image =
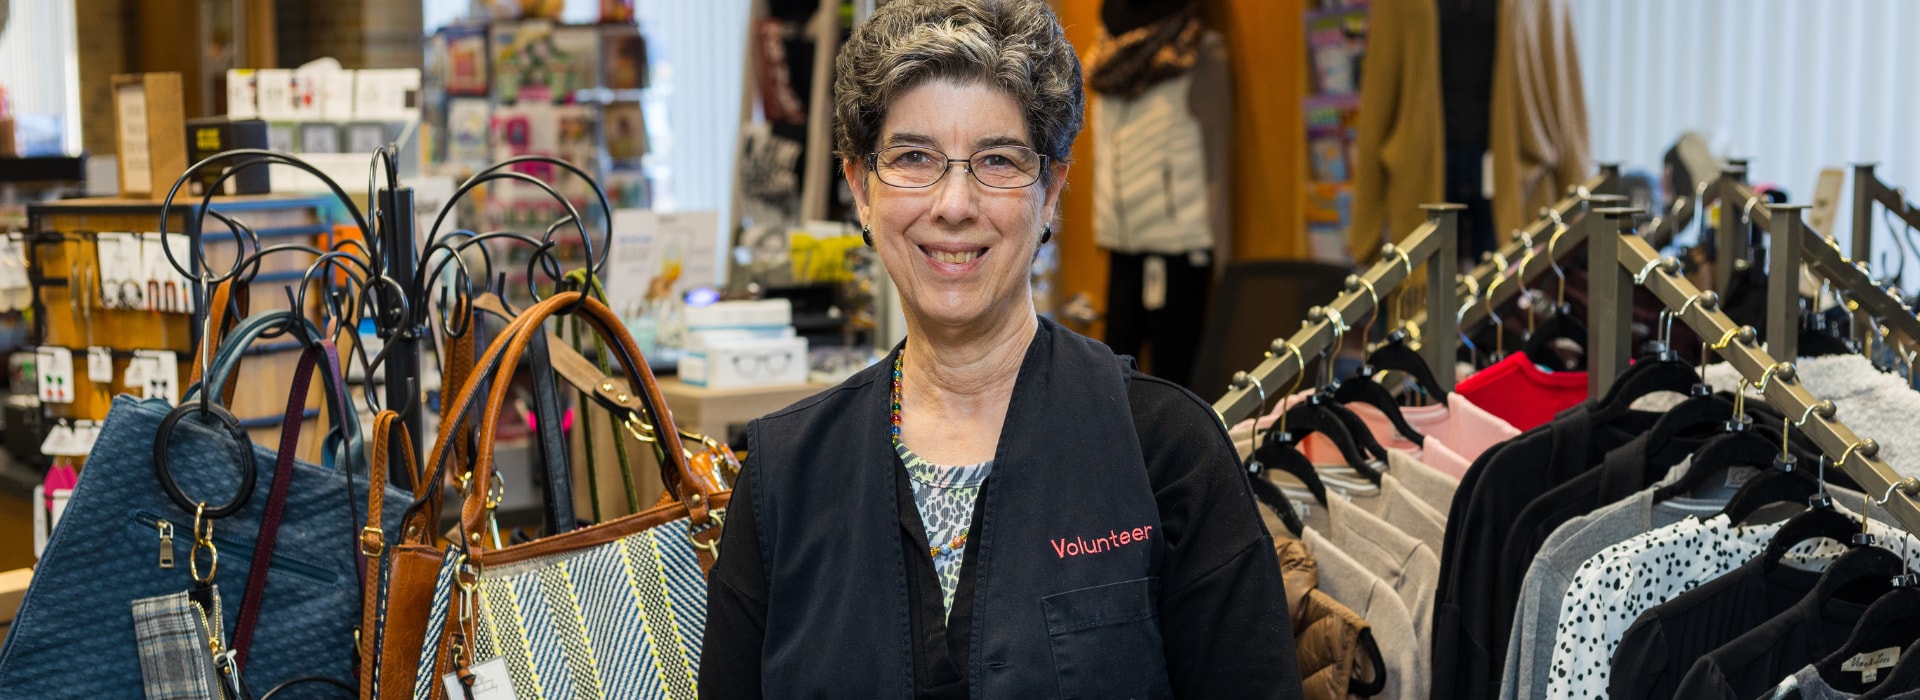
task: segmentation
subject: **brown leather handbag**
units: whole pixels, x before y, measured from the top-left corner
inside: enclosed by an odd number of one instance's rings
[[[517,696],[693,697],[705,600],[705,572],[713,565],[729,495],[709,467],[691,464],[655,380],[631,336],[605,304],[569,291],[548,299],[520,313],[478,360],[454,400],[446,403],[428,474],[420,483],[435,484],[456,448],[453,430],[478,410],[479,441],[468,464],[454,464],[462,498],[458,541],[437,541],[428,511],[438,495],[430,490],[405,515],[400,545],[389,555],[384,605],[372,615],[382,634],[363,654],[380,662],[362,671],[378,678],[362,684],[382,697],[444,697],[443,675],[470,681],[476,667],[505,665]],[[490,533],[493,446],[491,436],[506,405],[511,376],[533,336],[550,316],[571,311],[598,334],[639,390],[631,392],[616,379],[595,386],[595,400],[625,413],[630,426],[649,425],[663,455],[662,476],[673,502],[610,521],[496,550]],[[490,391],[482,398],[475,377],[491,377]]]

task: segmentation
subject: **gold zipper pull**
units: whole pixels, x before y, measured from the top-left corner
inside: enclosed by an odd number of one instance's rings
[[[174,568],[174,546],[173,525],[168,521],[163,519],[157,521],[159,543],[158,558],[158,568],[169,569]]]

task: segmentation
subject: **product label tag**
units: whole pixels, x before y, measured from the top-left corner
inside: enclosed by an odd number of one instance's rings
[[[1734,467],[1728,469],[1725,475],[1725,484],[1726,488],[1738,489],[1760,473],[1760,469],[1749,467]]]
[[[99,385],[108,385],[112,382],[113,374],[112,354],[110,348],[95,346],[88,348],[88,373],[90,382]]]
[[[1870,683],[1877,680],[1879,669],[1892,668],[1898,664],[1901,651],[1900,647],[1887,647],[1875,651],[1856,654],[1843,663],[1841,669],[1845,672],[1857,672],[1862,674],[1862,682]]]
[[[469,669],[475,677],[471,690],[472,700],[517,700],[504,657],[498,657],[492,660],[475,665]],[[443,674],[443,684],[448,698],[461,698],[466,697],[456,673]]]
[[[1296,499],[1289,499],[1292,506],[1298,516],[1303,519],[1310,518],[1312,511],[1312,505],[1304,501]]]
[[[36,373],[38,377],[38,391],[41,401],[47,403],[69,403],[73,402],[74,382],[71,350],[61,347],[42,346],[36,350]]]
[[[1142,305],[1147,310],[1158,310],[1165,306],[1167,281],[1165,259],[1157,255],[1149,255],[1144,258],[1142,285]]]

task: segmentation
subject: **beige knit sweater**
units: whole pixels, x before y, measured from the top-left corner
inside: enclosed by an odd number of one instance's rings
[[[1445,172],[1444,134],[1441,99],[1437,11],[1432,0],[1372,0],[1368,24],[1367,51],[1361,79],[1361,97],[1357,127],[1352,225],[1348,233],[1350,250],[1358,262],[1376,259],[1382,242],[1401,240],[1426,219],[1421,204],[1442,202]]]

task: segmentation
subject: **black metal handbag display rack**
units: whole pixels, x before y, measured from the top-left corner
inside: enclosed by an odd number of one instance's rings
[[[187,227],[190,244],[184,261],[170,248],[164,249],[169,263],[190,282],[197,353],[203,366],[212,351],[206,342],[210,292],[219,283],[251,284],[268,255],[305,255],[313,258],[300,279],[285,289],[293,309],[303,314],[308,287],[317,285],[324,290],[319,308],[334,328],[357,329],[363,320],[371,320],[384,346],[372,357],[356,342],[348,358],[362,369],[368,386],[363,398],[371,416],[385,407],[399,412],[411,435],[421,436],[424,406],[420,380],[422,344],[436,337],[432,312],[438,302],[441,334],[455,338],[467,332],[478,287],[498,291],[506,276],[496,275],[487,242],[508,241],[529,246],[527,290],[531,299],[540,300],[541,275],[557,290],[568,276],[555,253],[558,234],[569,229],[578,236],[587,258],[585,291],[594,290],[611,242],[611,205],[596,181],[573,164],[545,156],[523,156],[495,163],[463,181],[437,214],[424,240],[417,241],[414,190],[399,184],[396,146],[389,144],[373,153],[366,196],[374,216],[366,216],[340,184],[298,156],[250,148],[219,153],[189,167],[168,192],[158,218],[164,236],[175,200],[197,173],[210,168],[225,168],[203,197],[198,219]],[[314,176],[332,192],[364,236],[336,241],[326,249],[299,243],[265,245],[243,220],[214,210],[213,193],[243,170],[271,165],[291,166]],[[521,182],[548,194],[562,205],[565,214],[537,235],[507,231],[477,232],[461,229],[441,235],[439,229],[464,198],[489,182]],[[548,183],[514,169],[525,164],[549,164],[577,175],[591,187],[599,206],[596,236],[575,206]],[[223,225],[239,251],[226,271],[210,270],[205,243],[207,216]],[[423,461],[424,442],[406,446],[396,441],[394,449],[413,449],[415,461]],[[391,475],[397,487],[414,488],[403,469]],[[224,411],[202,393],[199,411]],[[384,398],[372,389],[376,373],[382,378]],[[481,270],[469,269],[469,257],[479,259]]]

